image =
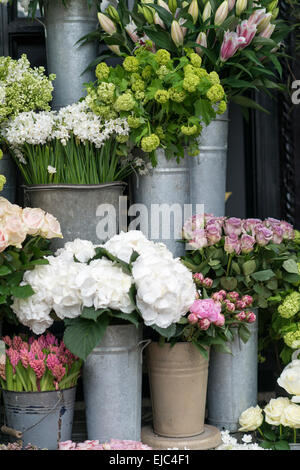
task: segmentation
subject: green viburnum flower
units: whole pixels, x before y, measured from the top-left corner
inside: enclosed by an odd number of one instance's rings
[[[117,117],[116,113],[114,111],[111,107],[110,105],[102,105],[92,104],[94,105],[90,105],[90,107],[94,113],[100,116],[105,120],[113,119]]]
[[[145,93],[142,91],[137,91],[135,94],[135,98],[139,101],[144,100],[145,96]]]
[[[100,80],[108,78],[110,73],[110,69],[105,62],[102,62],[97,65],[95,72],[96,77]]]
[[[3,157],[3,152],[0,148],[0,161]]]
[[[208,99],[212,102],[216,102],[221,101],[224,96],[224,90],[221,84],[215,84],[207,91],[206,95]]]
[[[154,97],[156,101],[160,103],[160,104],[164,104],[168,102],[169,98],[169,94],[167,90],[159,89],[161,90],[157,90]]]
[[[181,132],[185,135],[189,136],[197,134],[199,131],[199,129],[197,125],[187,126],[183,126],[185,125],[181,126]]]
[[[205,78],[209,78],[209,75],[207,71],[203,68],[194,68],[194,72],[200,79]]]
[[[172,101],[177,102],[179,103],[184,101],[186,97],[186,92],[183,90],[176,89],[175,87],[171,87],[168,91],[169,91],[169,97]]]
[[[160,141],[159,137],[155,134],[150,134],[152,135],[143,138],[141,142],[141,147],[144,152],[149,152],[149,153],[155,150],[156,150],[160,143]]]
[[[145,83],[144,81],[140,79],[141,80],[137,80],[133,82],[131,87],[133,91],[143,91],[145,88]]]
[[[191,93],[195,92],[200,80],[198,76],[193,74],[190,74],[186,75],[183,81],[183,88],[187,91]]]
[[[152,75],[152,67],[149,65],[145,65],[147,66],[143,69],[142,74],[142,78],[146,79],[145,80],[150,78]]]
[[[97,91],[97,93],[101,101],[107,104],[112,103],[114,100],[115,86],[113,83],[109,83],[103,82],[99,84]]]
[[[300,293],[296,291],[290,294],[285,298],[283,302],[278,308],[278,312],[282,318],[291,318],[297,314],[300,310]]]
[[[296,331],[292,331],[287,333],[283,336],[284,341],[287,346],[293,349],[297,349],[300,348],[300,332],[299,325],[298,323],[298,328]]]
[[[169,63],[171,59],[171,55],[170,54],[167,50],[163,49],[159,49],[156,53],[154,57],[157,62],[161,65],[165,65]]]
[[[184,66],[184,75],[193,74],[197,73],[196,72],[195,68],[192,64],[188,64]]]
[[[223,100],[221,101],[220,102],[218,108],[216,112],[218,114],[223,114],[227,109],[227,103]]]
[[[135,81],[142,80],[142,77],[139,73],[133,72],[130,77],[130,80],[131,84],[135,82]]]
[[[193,143],[188,147],[187,152],[188,150],[188,155],[192,157],[194,157],[198,155],[199,153],[199,148],[196,142]]]
[[[122,143],[126,143],[128,141],[129,137],[128,135],[119,135],[121,134],[117,135],[116,140],[117,142]]]
[[[195,67],[200,68],[202,64],[202,58],[196,53],[192,53],[190,54],[190,58],[191,64]]]
[[[161,140],[165,138],[165,134],[163,130],[162,126],[157,126],[155,130],[155,132],[158,136],[160,140]]]
[[[0,191],[2,191],[6,182],[6,177],[4,175],[0,175]]]
[[[139,62],[137,58],[132,56],[128,56],[124,59],[123,63],[123,67],[126,71],[131,72],[138,72],[139,68]]]
[[[127,92],[119,96],[115,102],[114,106],[116,110],[116,111],[120,112],[121,111],[130,111],[134,108],[135,104],[135,101],[131,93]]]
[[[127,118],[127,122],[130,128],[138,128],[141,124],[141,119],[138,117],[132,116],[128,116]]]
[[[212,84],[218,84],[220,83],[220,79],[218,74],[216,73],[218,72],[213,71],[209,73],[208,76],[209,79]]]
[[[163,79],[166,75],[170,73],[170,71],[165,65],[161,65],[156,72],[156,73],[160,79]]]

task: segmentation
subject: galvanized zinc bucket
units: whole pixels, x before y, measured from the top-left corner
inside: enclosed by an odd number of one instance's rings
[[[95,30],[97,25],[97,12],[95,4],[89,9],[87,5],[87,0],[68,0],[68,2],[62,2],[62,0],[53,0],[46,2],[45,11],[45,29],[48,72],[56,74],[56,79],[54,82],[54,95],[52,106],[55,110],[78,101],[84,94],[84,83],[95,80],[94,73],[92,70],[85,72],[84,71],[97,56],[98,48],[96,41],[82,45],[76,44],[79,39]]]
[[[6,426],[22,433],[22,437],[23,447],[30,443],[41,449],[56,450],[60,441],[70,440],[72,436],[72,430],[74,410],[76,387],[59,391],[37,392],[16,392],[3,390],[3,394],[6,422]]]
[[[6,198],[9,202],[14,203],[16,194],[16,168],[14,163],[11,157],[8,153],[3,153],[3,157],[0,161],[0,174],[4,175],[6,179],[6,183],[3,189],[0,194],[0,196]]]
[[[199,154],[195,157],[190,157],[189,161],[190,169],[190,201],[193,205],[200,204],[204,204],[204,212],[213,214],[216,216],[223,216],[225,213],[226,172],[227,165],[228,119],[228,110],[224,114],[219,116],[207,126],[203,128],[202,134],[199,138]]]
[[[179,165],[174,157],[170,160],[166,159],[164,150],[160,148],[156,151],[158,162],[157,166],[147,175],[133,175],[132,188],[133,204],[142,204],[144,207],[136,207],[139,212],[140,230],[150,239],[156,242],[164,242],[176,258],[184,254],[184,244],[178,242],[181,237],[181,232],[184,221],[193,214],[188,212],[184,218],[184,206],[189,203],[189,177],[188,156],[180,160]]]
[[[204,358],[198,350],[193,344],[185,342],[176,343],[172,348],[170,344],[166,344],[162,347],[157,343],[152,342],[148,347],[146,353],[148,367],[153,416],[153,428],[155,433],[161,436],[176,438],[180,438],[196,436],[204,432],[205,411],[207,386],[208,368],[208,360]]]
[[[248,326],[251,333],[250,339],[245,344],[236,334],[234,341],[226,345],[232,350],[232,355],[216,351],[212,346],[211,350],[208,383],[208,393],[207,404],[208,412],[207,423],[219,428],[220,430],[224,429],[234,432],[238,430],[239,426],[239,418],[242,412],[248,408],[257,405],[258,381],[258,367],[257,363],[258,345],[258,320]]]
[[[56,184],[24,186],[25,199],[26,205],[33,207],[39,207],[55,216],[61,224],[63,239],[53,239],[51,246],[53,250],[63,247],[66,242],[71,241],[77,238],[93,241],[96,244],[101,244],[118,232],[119,224],[119,197],[122,195],[127,183],[119,182],[106,183],[108,184],[91,185],[69,184]]]
[[[133,325],[109,325],[101,342],[87,358],[84,364],[83,372],[84,397],[86,412],[86,420],[88,439],[92,440],[97,439],[101,442],[106,442],[112,438],[139,441],[141,437],[142,361],[142,327],[137,328]]]

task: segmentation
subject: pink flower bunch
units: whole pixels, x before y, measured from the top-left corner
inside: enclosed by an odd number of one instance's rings
[[[193,276],[193,278],[196,284],[199,286],[207,288],[211,288],[213,284],[213,280],[211,278],[205,277],[204,276],[202,273],[195,273]]]
[[[210,326],[212,324],[217,327],[224,327],[226,320],[230,320],[234,319],[240,322],[253,323],[256,319],[254,312],[247,310],[253,305],[253,298],[249,295],[240,296],[236,291],[226,292],[225,290],[221,290],[212,294],[211,298],[207,299],[196,299],[190,309],[190,313],[188,316],[188,320],[191,325],[197,325],[200,330],[207,330]]]
[[[81,443],[76,443],[72,441],[59,442],[59,450],[120,450],[152,450],[152,448],[142,443],[137,441],[127,440],[112,439],[107,443],[101,444],[99,440],[87,440]]]
[[[232,217],[215,217],[211,214],[205,214],[199,216],[195,215],[186,221],[182,233],[183,239],[187,241],[190,247],[194,249],[200,249],[217,244],[222,241],[224,244],[224,249],[227,253],[244,254],[252,252],[256,246],[265,246],[270,243],[279,244],[286,240],[290,240],[294,239],[295,234],[293,226],[287,222],[272,218],[268,218],[264,220],[251,218],[247,219],[243,219]]]
[[[62,238],[61,228],[59,223],[53,215],[46,213],[41,209],[37,208],[27,208],[23,209],[17,205],[11,203],[6,199],[0,196],[0,252],[2,252],[11,245],[21,249],[23,243],[28,235],[35,236],[40,236],[48,239],[57,238]]]
[[[6,361],[11,367],[11,374],[3,376],[2,371],[0,376],[5,383],[2,383],[3,388],[10,390],[17,386],[18,391],[46,391],[63,388],[66,388],[66,384],[69,386],[76,384],[77,376],[75,380],[73,374],[77,372],[79,374],[82,362],[67,349],[63,341],[59,342],[53,334],[48,333],[37,338],[31,337],[27,340],[20,336],[15,336],[11,338],[7,336],[2,338],[6,345]],[[72,381],[68,382],[68,375],[72,376]],[[62,388],[59,384],[65,379]]]

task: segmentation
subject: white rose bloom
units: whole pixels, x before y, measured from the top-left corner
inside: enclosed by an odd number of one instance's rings
[[[139,257],[133,264],[132,274],[137,288],[137,305],[147,326],[156,325],[162,328],[167,328],[173,323],[179,321],[182,316],[186,314],[196,298],[196,289],[193,280],[192,273],[182,264],[180,260],[167,256],[165,257],[151,249]]]
[[[95,256],[96,252],[93,243],[87,240],[76,239],[72,242],[68,242],[63,246],[65,247],[60,249],[54,254],[57,256],[63,256],[69,253],[76,257],[76,259],[82,263],[85,263]]]
[[[281,424],[281,419],[284,409],[291,404],[290,400],[286,397],[280,397],[275,399],[271,399],[264,409],[265,417],[266,422],[272,425],[276,425],[277,426]]]
[[[240,432],[249,431],[253,431],[260,427],[263,421],[263,416],[261,408],[257,405],[256,407],[251,407],[244,411],[241,415],[239,419],[239,423],[241,427],[239,429]]]
[[[294,403],[291,403],[290,405],[284,408],[281,419],[281,424],[284,426],[289,427],[295,429],[299,429],[300,427],[300,406]]]
[[[277,380],[277,382],[282,388],[286,390],[286,392],[294,396],[292,399],[293,402],[300,402],[300,360],[295,359],[285,367],[280,376]]]

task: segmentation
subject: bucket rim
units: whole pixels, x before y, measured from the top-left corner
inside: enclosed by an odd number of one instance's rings
[[[117,186],[121,186],[125,188],[128,184],[126,182],[118,181],[108,183],[90,184],[83,184],[61,183],[45,184],[25,185],[21,185],[21,189],[22,188],[28,191],[50,190],[63,189],[75,189],[84,190],[103,189],[109,187]]]
[[[40,391],[32,391],[28,392],[24,391],[18,391],[8,390],[1,388],[0,389],[1,392],[7,394],[28,395],[31,394],[36,394],[34,395],[41,394],[45,394],[54,393],[58,394],[58,392],[64,392],[73,390],[77,388],[77,385],[74,386],[59,390]]]

